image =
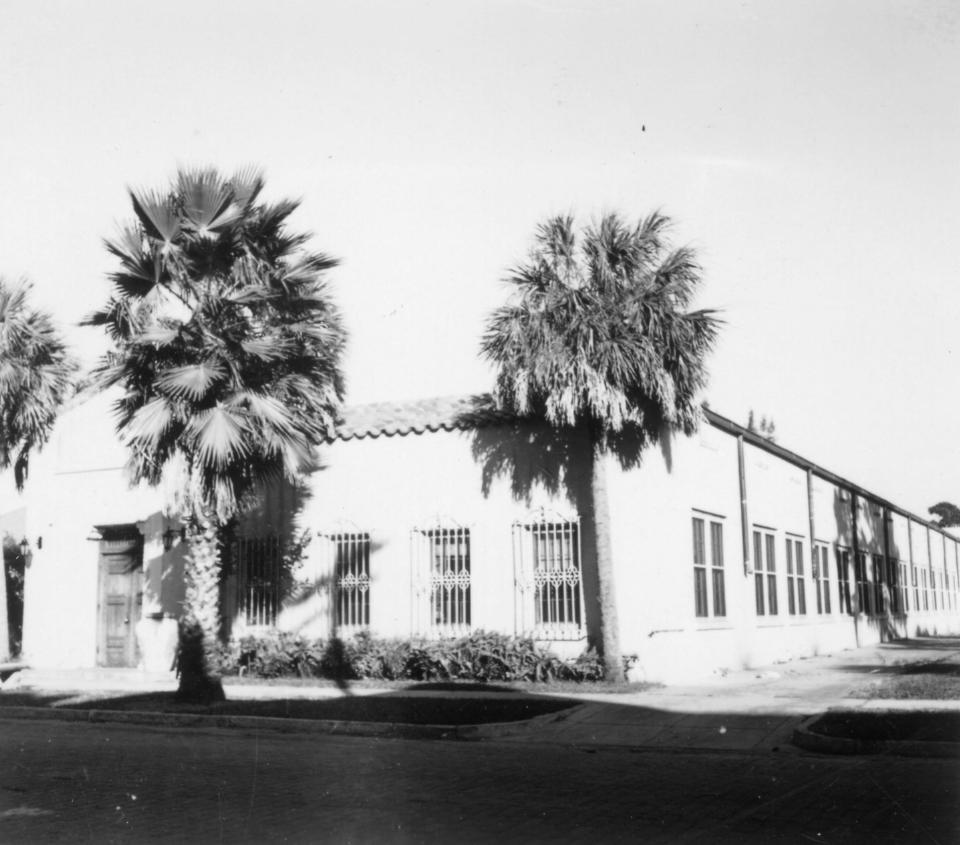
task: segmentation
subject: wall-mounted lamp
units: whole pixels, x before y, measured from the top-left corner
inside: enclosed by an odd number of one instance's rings
[[[168,528],[162,535],[164,552],[172,549],[174,540],[178,534],[172,528]]]
[[[32,560],[33,554],[33,550],[30,545],[28,538],[24,536],[18,545],[21,557],[28,566]],[[42,549],[42,537],[38,537],[36,543],[36,547],[38,550]]]

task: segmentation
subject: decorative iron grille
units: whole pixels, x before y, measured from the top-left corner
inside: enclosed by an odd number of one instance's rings
[[[264,627],[276,625],[280,604],[282,549],[279,536],[255,538],[239,538],[234,545],[234,561],[236,566],[237,602],[237,616],[249,626]]]
[[[370,538],[368,533],[357,533],[343,533],[332,535],[328,537],[334,548],[333,585],[334,593],[334,622],[338,629],[358,629],[370,626],[370,605],[371,589],[370,566]]]
[[[435,633],[458,635],[467,633],[471,625],[472,605],[471,539],[469,528],[458,526],[415,529],[413,533],[414,587],[414,612],[421,616],[413,622],[415,631],[429,630]],[[426,609],[426,619],[421,615]]]
[[[541,510],[534,518],[513,523],[514,566],[517,601],[517,627],[520,632],[542,639],[558,640],[579,639],[583,637],[583,612],[580,527],[578,518],[567,518]]]

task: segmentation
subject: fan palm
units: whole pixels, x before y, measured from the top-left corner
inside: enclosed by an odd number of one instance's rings
[[[590,512],[596,536],[596,560],[600,608],[601,646],[608,680],[619,680],[623,675],[616,608],[604,460],[627,433],[643,442],[656,441],[665,429],[693,433],[702,414],[697,399],[706,382],[705,357],[714,344],[720,322],[711,310],[688,310],[702,276],[694,252],[688,248],[671,249],[667,238],[668,218],[656,212],[632,226],[616,214],[608,214],[578,235],[571,216],[553,217],[538,227],[532,252],[506,279],[513,288],[512,298],[490,315],[482,341],[482,353],[496,368],[495,396],[501,405],[521,415],[540,417],[555,427],[581,431],[590,445]]]
[[[70,393],[76,365],[68,353],[65,342],[48,314],[29,305],[30,285],[24,281],[9,285],[0,277],[0,472],[13,466],[15,486],[22,491],[27,474],[30,453],[44,444],[49,437],[59,409]],[[7,640],[5,578],[0,575],[0,649],[9,654],[9,645]]]
[[[227,179],[212,169],[182,170],[165,191],[130,191],[135,219],[105,244],[120,264],[112,276],[115,291],[104,307],[84,322],[105,327],[115,345],[96,372],[102,385],[121,385],[125,392],[116,405],[119,433],[129,448],[132,478],[156,484],[176,466],[181,473],[182,513],[190,543],[185,572],[186,590],[180,642],[181,698],[210,701],[223,695],[214,662],[220,621],[219,592],[222,548],[226,529],[264,482],[284,478],[295,484],[312,464],[314,447],[333,426],[344,388],[340,364],[346,334],[324,277],[338,262],[327,255],[303,249],[310,236],[288,232],[286,223],[297,202],[262,202],[263,177],[251,170]]]

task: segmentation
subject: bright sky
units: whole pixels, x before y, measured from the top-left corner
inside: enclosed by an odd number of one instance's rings
[[[476,354],[485,314],[504,298],[504,271],[524,256],[538,220],[571,210],[584,220],[614,208],[634,218],[658,207],[676,220],[676,240],[696,245],[706,273],[701,304],[721,308],[728,323],[712,363],[708,398],[714,410],[744,423],[750,408],[775,418],[780,443],[921,514],[942,498],[960,500],[957,363],[960,310],[957,252],[960,217],[960,8],[955,0],[786,2],[533,0],[506,2],[210,2],[171,0],[161,4],[64,1],[0,5],[0,274],[33,279],[38,302],[54,312],[89,362],[103,343],[94,331],[71,326],[106,298],[112,263],[101,242],[130,212],[124,186],[161,186],[180,164],[262,165],[271,195],[303,198],[294,222],[316,234],[314,245],[344,259],[333,278],[352,336],[347,368],[351,403],[489,390],[492,375]]]

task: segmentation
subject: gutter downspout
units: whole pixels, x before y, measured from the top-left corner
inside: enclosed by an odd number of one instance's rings
[[[753,572],[753,567],[751,556],[750,529],[748,511],[746,479],[744,451],[744,439],[742,435],[738,435],[737,439],[738,453],[738,465],[741,512],[741,521],[744,576],[750,576]]]
[[[851,511],[852,515],[851,534],[851,540],[853,560],[853,586],[855,639],[857,647],[861,647],[859,626],[860,616],[863,610],[860,606],[860,584],[858,579],[859,555],[858,530],[858,497],[856,493],[851,491]]]

